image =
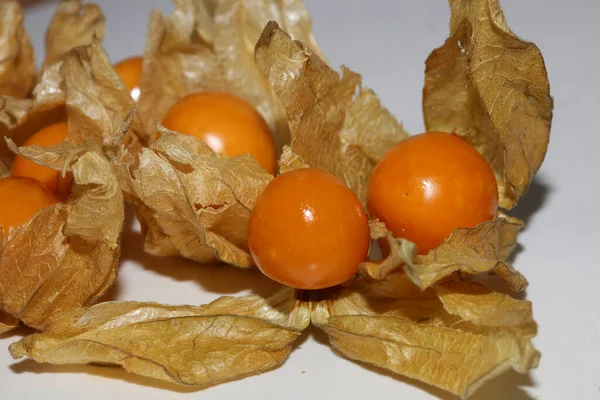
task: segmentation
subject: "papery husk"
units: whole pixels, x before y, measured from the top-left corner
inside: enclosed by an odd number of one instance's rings
[[[113,140],[114,132],[119,130],[121,126],[127,126],[128,130],[120,140],[134,155],[140,150],[144,136],[141,121],[133,114],[130,123],[122,125],[135,107],[135,103],[122,81],[110,62],[106,53],[98,41],[90,45],[74,49],[63,57],[60,73],[63,79],[66,97],[66,107],[69,120],[69,128],[68,141],[77,144],[83,144],[88,137],[95,137],[98,141],[106,143]]]
[[[74,184],[70,198],[66,203],[59,203],[41,210],[27,223],[10,230],[0,249],[0,308],[33,328],[45,330],[62,317],[82,307],[92,304],[107,291],[116,278],[124,216],[123,196],[115,175],[100,145],[93,139],[87,139],[85,149],[66,142],[49,148],[35,146],[18,149],[9,139],[9,146],[20,155],[42,165],[73,174]]]
[[[0,334],[2,334],[10,331],[19,325],[19,320],[11,315],[4,312],[4,311],[0,310]]]
[[[18,1],[12,0],[0,0],[0,95],[22,98],[27,97],[33,86],[35,78],[35,57],[33,48],[28,34],[24,26],[24,13],[22,8]]]
[[[33,134],[44,127],[55,123],[68,120],[69,128],[67,140],[72,143],[83,146],[86,138],[95,138],[101,142],[110,142],[115,131],[117,131],[135,106],[127,90],[109,61],[106,53],[99,42],[87,46],[76,48],[65,54],[44,71],[39,83],[35,88],[33,98],[20,100],[8,97],[0,97],[0,136],[10,138],[19,147]],[[141,122],[135,116],[121,142],[135,155],[141,147],[140,138],[144,137]],[[5,145],[3,139],[0,143],[0,160],[9,167],[14,155]]]
[[[45,44],[45,58],[42,69],[43,71],[51,67],[53,63],[60,62],[61,57],[77,47],[86,46],[96,42],[102,42],[105,35],[105,17],[102,11],[98,5],[94,3],[81,4],[81,0],[62,0],[58,5],[46,31]]]
[[[496,275],[505,280],[511,290],[520,291],[526,288],[528,283],[525,277],[516,270],[512,266],[507,260],[516,245],[517,236],[523,225],[522,221],[499,213],[495,220],[482,223],[473,228],[459,228],[454,230],[449,238],[425,255],[417,255],[416,246],[408,240],[395,238],[385,227],[381,222],[371,221],[371,235],[373,239],[384,239],[389,248],[389,253],[382,260],[365,262],[361,266],[361,271],[377,279],[383,279],[389,272],[401,267],[417,286],[423,289],[427,288],[457,272],[464,276],[488,274]]]
[[[119,302],[108,302],[77,311],[67,316],[46,333],[31,335],[10,346],[11,355],[16,358],[27,356],[39,362],[58,364],[83,364],[94,363],[118,365],[133,373],[185,385],[204,387],[268,371],[280,365],[288,356],[294,343],[310,320],[308,304],[299,305],[292,289],[283,289],[268,299],[254,296],[240,298],[224,297],[202,307],[182,306],[166,306],[154,303]]]
[[[143,71],[140,87],[139,110],[150,140],[154,140],[157,135],[155,124],[156,119],[162,120],[168,110],[177,100],[191,93],[206,91],[223,91],[243,98],[255,107],[263,116],[270,127],[278,149],[289,142],[289,130],[285,113],[270,87],[256,67],[254,60],[254,46],[265,24],[272,19],[277,20],[296,37],[307,41],[315,51],[319,51],[311,31],[310,17],[300,0],[279,1],[275,0],[175,0],[176,11],[165,18],[157,9],[151,14],[144,54]]]
[[[549,140],[553,106],[547,74],[542,54],[535,44],[523,41],[510,30],[497,0],[451,0],[450,36],[442,46],[432,52],[426,62],[425,85],[423,91],[423,107],[425,124],[428,131],[457,132],[480,151],[495,171],[499,186],[500,206],[507,209],[512,208],[527,190],[531,181],[544,159]]]
[[[257,296],[223,297],[205,306],[166,306],[153,303],[117,302],[104,303],[68,314],[48,332],[31,335],[11,345],[10,352],[14,358],[30,357],[38,362],[57,364],[117,364],[134,373],[181,384],[203,387],[268,371],[284,361],[302,330],[311,322],[326,332],[335,352],[350,359],[369,363],[427,383],[467,398],[485,382],[510,369],[525,373],[538,365],[539,355],[530,342],[537,330],[531,311],[531,303],[493,292],[477,283],[447,282],[422,291],[404,273],[391,273],[382,281],[363,276],[340,287],[311,293],[285,288],[268,298]]]
[[[286,111],[291,132],[291,148],[312,167],[326,170],[342,179],[359,197],[364,204],[366,200],[367,182],[372,169],[377,162],[389,148],[408,136],[402,126],[381,103],[373,91],[362,87],[360,75],[342,66],[342,76],[330,67],[312,50],[302,42],[294,40],[274,22],[268,22],[256,46],[255,56],[258,67],[274,90]]]
[[[460,282],[447,282],[422,291],[412,283],[407,274],[391,273],[383,282],[366,276],[347,284],[343,290],[325,295],[323,300],[313,305],[313,321],[328,334],[333,350],[341,356],[387,369],[399,374],[433,385],[465,398],[491,379],[510,369],[523,373],[538,366],[540,355],[530,340],[536,333],[536,325],[531,314],[531,303],[511,298],[505,294],[495,293],[476,283]]]
[[[247,228],[251,211],[258,196],[272,178],[249,154],[233,158],[222,157],[213,152],[206,144],[195,137],[174,132],[159,127],[162,133],[160,138],[139,153],[139,165],[121,174],[124,188],[132,193],[128,195],[136,205],[145,236],[145,250],[151,254],[161,256],[179,255],[203,263],[218,260],[242,268],[248,268],[254,265],[247,246]]]

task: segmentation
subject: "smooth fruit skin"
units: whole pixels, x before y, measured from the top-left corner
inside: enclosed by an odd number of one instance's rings
[[[168,129],[195,136],[204,142],[216,152],[232,157],[250,153],[253,157],[267,172],[274,174],[277,169],[277,158],[275,145],[268,126],[264,119],[253,106],[241,98],[226,93],[216,92],[201,92],[185,96],[172,106],[163,120],[163,125]]]
[[[430,132],[413,136],[401,142],[391,149],[380,161],[373,171],[369,181],[367,206],[372,217],[380,219],[396,237],[408,239],[416,244],[419,254],[425,254],[445,240],[455,228],[469,228],[494,218],[498,207],[498,193],[497,184],[493,171],[482,155],[475,150],[469,143],[457,135],[438,132]]]
[[[53,169],[38,165],[20,156],[15,156],[11,169],[11,175],[13,176],[33,178],[45,186],[51,192],[57,194],[65,199],[68,195],[72,181],[71,179],[62,179],[59,171]],[[68,129],[68,125],[65,121],[57,124],[50,125],[40,130],[27,139],[22,146],[30,146],[35,145],[43,147],[49,147],[63,142],[67,139]]]
[[[259,197],[252,212],[249,224],[249,248],[254,261],[262,272],[272,279],[288,286],[300,289],[321,289],[337,285],[350,279],[357,271],[360,263],[367,257],[370,241],[368,220],[364,209],[357,197],[343,182],[333,175],[321,170],[310,168],[292,170],[282,174],[271,181]]]
[[[139,89],[142,72],[143,60],[141,57],[130,57],[119,62],[113,67],[123,82],[130,93],[134,101],[139,100],[140,91]]]
[[[59,202],[59,198],[49,191],[42,185],[34,179],[19,177],[7,177],[0,180],[0,225],[3,229],[5,236],[8,235],[9,227],[15,227],[27,222],[39,211],[44,208]]]

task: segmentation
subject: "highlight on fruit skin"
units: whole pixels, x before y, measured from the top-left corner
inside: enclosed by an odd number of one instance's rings
[[[275,144],[268,126],[261,114],[249,103],[237,96],[221,92],[200,92],[188,95],[182,98],[171,107],[162,121],[164,127],[171,130],[194,136],[205,142],[214,152],[232,157],[249,153],[267,172],[274,174],[277,170],[277,156]]]
[[[44,208],[60,202],[59,198],[34,179],[22,177],[8,177],[0,179],[0,225],[3,229],[5,236],[8,236],[9,228],[18,226],[27,222],[38,212]]]
[[[129,91],[134,101],[138,101],[140,94],[140,82],[142,73],[143,61],[142,57],[137,56],[127,58],[120,61],[114,65],[114,69],[120,77],[128,91]]]
[[[35,179],[47,188],[51,192],[61,198],[66,199],[70,193],[70,188],[72,184],[72,177],[69,175],[65,177],[61,177],[61,172],[47,167],[41,166],[21,156],[17,155],[14,159],[11,168],[11,176],[24,177]],[[50,147],[66,141],[68,133],[68,122],[60,122],[45,127],[41,129],[28,138],[23,144],[23,146],[31,146],[35,145],[43,147]]]
[[[498,187],[493,171],[481,154],[467,142],[458,135],[440,132],[426,132],[411,137],[399,143],[387,152],[374,169],[369,180],[367,206],[371,216],[385,223],[387,228],[398,238],[404,238],[416,244],[419,254],[426,254],[450,236],[451,232],[457,228],[471,228],[483,222],[494,219],[498,206]]]
[[[368,220],[364,209],[358,198],[340,179],[325,171],[313,168],[300,168],[283,173],[272,180],[258,197],[250,218],[248,236],[250,252],[259,269],[270,278],[285,285],[299,289],[321,289],[341,284],[355,275],[361,262],[365,260],[369,251],[370,241]]]

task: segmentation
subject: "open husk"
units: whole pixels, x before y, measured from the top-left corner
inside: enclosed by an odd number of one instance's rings
[[[433,385],[465,398],[469,396],[487,381],[510,369],[523,373],[538,366],[540,355],[530,341],[538,330],[533,319],[530,302],[514,299],[507,295],[493,292],[478,284],[458,281],[442,283],[424,291],[415,286],[405,273],[391,273],[383,281],[365,277],[351,282],[341,290],[328,295],[326,299],[313,305],[312,321],[328,334],[333,350],[339,355],[387,369],[399,374]]]
[[[42,74],[40,81],[34,90],[32,99],[16,99],[8,97],[0,97],[0,134],[10,138],[20,147],[30,136],[40,129],[54,123],[68,120],[69,128],[67,140],[71,143],[83,145],[86,138],[94,137],[100,142],[108,140],[121,125],[135,105],[127,90],[112,66],[102,46],[98,42],[86,46],[75,48],[64,55]],[[134,154],[141,148],[142,126],[138,119],[134,118],[122,141]],[[0,159],[6,166],[10,166],[13,155],[2,142],[0,146]]]
[[[105,35],[105,17],[102,11],[98,5],[94,3],[90,3],[82,4],[81,0],[61,0],[57,7],[46,31],[45,44],[45,57],[42,70],[46,70],[59,61],[61,57],[75,48],[88,45],[97,42],[102,42]]]
[[[501,207],[511,209],[528,188],[533,177],[543,162],[548,144],[553,108],[547,73],[542,54],[535,44],[522,40],[511,31],[497,0],[452,0],[451,5],[450,35],[444,44],[432,52],[426,62],[425,83],[423,91],[423,107],[426,130],[454,132],[462,136],[479,150],[494,169],[498,181]]]
[[[289,132],[286,115],[273,91],[256,67],[254,60],[254,45],[258,39],[265,24],[270,20],[277,20],[295,37],[304,41],[318,52],[318,47],[312,35],[310,17],[300,0],[281,1],[271,0],[175,0],[176,11],[165,18],[157,9],[151,14],[145,50],[138,108],[150,140],[154,140],[157,134],[155,120],[162,119],[172,105],[187,94],[204,91],[222,91],[241,97],[256,107],[269,124],[278,148],[289,142]]]
[[[96,363],[118,365],[133,373],[186,385],[204,387],[268,371],[281,364],[288,356],[294,343],[310,320],[308,304],[297,302],[292,289],[283,289],[268,299],[254,296],[240,298],[232,297],[223,297],[205,306],[166,306],[153,303],[119,302],[108,302],[74,312],[63,319],[51,330],[43,334],[32,335],[12,345],[10,350],[13,357],[29,356],[40,362],[59,364],[79,364]]]
[[[256,46],[256,64],[274,90],[286,111],[291,133],[290,148],[312,167],[327,170],[340,178],[365,202],[368,177],[375,164],[390,147],[407,137],[402,125],[383,107],[374,91],[361,87],[361,76],[343,67],[341,75],[330,67],[307,45],[293,39],[274,22],[270,22],[265,28]]]
[[[272,178],[255,160],[248,155],[232,158],[223,158],[214,153],[205,143],[191,136],[170,132],[160,128],[164,132],[159,139],[140,152],[138,165],[123,173],[126,181],[123,186],[129,188],[145,233],[145,248],[149,253],[161,256],[180,254],[184,257],[205,263],[218,260],[243,268],[252,267],[253,263],[247,247],[247,228],[251,211],[259,194]]]
[[[0,309],[36,329],[45,330],[64,315],[95,302],[112,284],[116,278],[124,213],[123,196],[114,173],[99,144],[93,139],[89,139],[83,148],[66,143],[51,148],[31,147],[18,148],[9,140],[10,147],[21,155],[37,163],[73,174],[74,184],[69,201],[42,209],[28,222],[11,230],[0,242]]]
[[[476,283],[450,282],[422,291],[403,273],[392,273],[381,281],[366,276],[336,288],[311,294],[283,289],[271,297],[223,297],[205,306],[165,306],[151,303],[111,302],[76,311],[68,315],[47,332],[29,336],[11,345],[10,350],[14,358],[28,356],[39,362],[58,364],[79,364],[96,363],[121,365],[130,372],[187,385],[202,387],[267,371],[283,362],[301,331],[311,322],[326,332],[335,352],[350,359],[369,363],[467,397],[488,380],[510,369],[523,373],[537,366],[539,355],[530,342],[537,329],[531,313],[531,303],[493,292]]]
[[[35,78],[35,58],[33,48],[29,37],[24,25],[24,16],[23,9],[17,0],[0,0],[0,95],[22,98],[28,96],[33,86]]]
[[[512,267],[508,260],[517,243],[517,236],[523,225],[522,221],[499,213],[495,220],[482,223],[473,228],[463,228],[455,229],[449,238],[425,255],[418,255],[416,246],[408,240],[395,238],[385,227],[385,225],[377,221],[371,221],[371,235],[373,239],[380,239],[386,242],[389,253],[381,260],[364,262],[360,270],[374,278],[380,279],[395,269],[402,267],[413,280],[415,284],[423,289],[427,288],[456,272],[460,273],[465,277],[486,274],[496,275],[505,280],[511,290],[520,291],[526,288],[528,283],[525,277]]]
[[[417,255],[415,245],[401,238],[394,238],[379,221],[371,221],[371,237],[388,242],[391,251],[383,260],[364,263],[358,276],[339,286],[321,291],[308,292],[284,288],[272,296],[223,297],[205,306],[169,306],[152,303],[110,302],[68,311],[45,332],[24,338],[10,346],[11,356],[55,364],[118,364],[133,373],[185,385],[204,387],[268,371],[284,362],[300,332],[311,323],[325,331],[335,352],[341,356],[380,367],[467,398],[488,381],[510,369],[523,374],[538,366],[540,354],[531,343],[537,332],[530,302],[491,290],[471,280],[471,276],[495,274],[505,280],[511,290],[522,290],[528,282],[506,262],[523,222],[499,213],[496,219],[468,229],[457,229],[446,241],[426,255]],[[155,141],[134,159],[113,140],[105,142],[104,153],[110,155],[113,170],[127,198],[135,204],[145,235],[146,250],[157,255],[179,255],[203,262],[219,260],[244,268],[252,265],[246,246],[247,222],[256,198],[271,178],[250,156],[230,158],[217,156],[200,140],[163,129],[149,114],[143,120]],[[343,179],[363,200],[370,171],[385,151],[408,135],[370,90],[361,88],[359,76],[344,68],[341,76],[320,59],[317,50],[294,40],[273,22],[266,25],[256,47],[256,62],[289,119],[289,141],[281,140],[280,172],[309,166],[326,169]],[[198,66],[199,54],[210,55],[209,38],[215,38],[217,28],[209,21],[219,7],[239,3],[223,1],[178,1],[176,13],[165,19],[157,13],[153,14],[144,63],[160,53],[164,64],[157,61],[156,68],[172,65]],[[452,19],[471,34],[470,25],[483,24],[490,17],[501,31],[510,33],[494,0],[453,0]],[[486,148],[502,145],[506,155],[515,149],[505,134],[492,134],[471,134],[480,141],[475,146],[486,155]],[[506,168],[495,168],[506,206],[521,194]],[[436,109],[424,94],[425,119],[435,118]],[[524,135],[521,154],[529,154],[532,136]],[[453,68],[468,76],[477,72],[460,63]],[[208,83],[213,66],[207,61],[206,70],[198,71]],[[453,103],[454,92],[431,90]],[[496,133],[501,131],[491,113],[488,123]],[[186,82],[175,74],[173,89]],[[426,92],[433,72],[428,64]],[[485,43],[487,35],[477,36],[478,44]],[[177,91],[165,88],[166,98]],[[238,16],[238,7],[226,17]],[[438,128],[453,131],[450,124]],[[187,50],[197,58],[187,59]],[[146,81],[151,76],[145,64]],[[545,146],[536,147],[543,154]]]
[[[0,98],[0,133],[7,138],[6,145],[0,146],[2,176],[8,175],[12,159],[16,153],[37,163],[73,175],[74,183],[68,201],[42,210],[27,223],[11,230],[8,236],[2,238],[0,251],[0,310],[36,329],[45,330],[64,315],[95,302],[106,292],[116,278],[124,216],[123,194],[111,163],[127,153],[121,144],[133,150],[140,148],[137,132],[141,132],[141,125],[131,112],[134,104],[99,43],[73,48],[69,50],[64,47],[72,39],[83,40],[77,35],[62,34],[58,23],[48,31],[49,46],[62,35],[69,39],[56,47],[66,49],[64,54],[56,50],[56,57],[43,72],[31,99]],[[84,33],[83,27],[103,26],[103,18],[96,6],[80,8],[79,1],[62,1],[55,15],[55,21],[71,21],[72,28]],[[48,148],[34,146],[20,147],[30,135],[48,124],[67,120],[69,128],[67,142]],[[23,279],[24,275],[37,279]],[[88,40],[95,40],[92,34]]]
[[[129,187],[144,229],[146,250],[152,254],[166,256],[179,255],[201,262],[221,261],[242,268],[254,266],[247,248],[247,223],[256,198],[272,178],[249,156],[232,159],[218,157],[199,140],[180,134],[171,135],[158,124],[158,130],[165,133],[140,154],[140,165],[131,169],[124,187]],[[312,71],[316,83],[324,73],[330,94],[323,104],[310,104],[311,96],[298,95],[298,103],[284,102],[285,109],[295,109],[307,120],[301,124],[290,123],[292,135],[291,145],[283,148],[279,164],[282,172],[301,165],[327,169],[339,176],[365,200],[367,177],[378,159],[383,155],[383,149],[405,138],[406,134],[402,127],[380,103],[376,95],[370,89],[362,89],[354,96],[360,82],[359,75],[346,70],[347,82],[331,69],[306,46],[296,41],[297,48],[318,70]],[[272,69],[292,67],[278,58],[292,39],[273,24],[268,24],[256,48],[259,70],[269,70],[266,59],[275,63]],[[291,76],[297,72],[297,81],[288,80],[283,72],[276,74],[281,80],[276,82],[274,77],[269,77],[269,82],[279,95],[278,82],[286,93],[299,93],[308,86],[307,69],[301,71],[288,71]],[[265,48],[268,38],[275,30],[283,35],[279,42],[279,47]],[[328,107],[329,122],[323,122],[323,107]],[[239,171],[232,174],[225,171]]]

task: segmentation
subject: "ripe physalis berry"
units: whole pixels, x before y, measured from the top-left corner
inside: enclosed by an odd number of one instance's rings
[[[274,174],[277,169],[277,158],[275,145],[268,126],[261,114],[249,103],[239,97],[221,92],[201,92],[185,96],[172,106],[163,120],[164,127],[171,130],[194,136],[205,142],[214,152],[232,157],[249,153],[267,172]]]
[[[413,136],[401,142],[387,152],[374,169],[371,175],[368,188],[368,209],[372,217],[376,218],[383,222],[395,237],[407,239],[415,243],[419,254],[425,254],[449,237],[452,231],[457,228],[470,228],[494,218],[498,207],[498,191],[496,179],[490,166],[479,152],[462,138],[454,134],[430,132]]]
[[[300,289],[321,289],[341,284],[356,274],[360,264],[367,256],[370,244],[369,225],[365,211],[358,198],[340,179],[325,171],[311,168],[302,168],[283,173],[272,180],[259,196],[251,215],[248,238],[250,252],[259,269],[270,278],[288,286]]]
[[[35,179],[20,177],[8,177],[0,179],[0,225],[3,229],[5,237],[8,234],[9,228],[18,226],[27,222],[39,211],[44,208],[59,202],[61,200]]]
[[[115,70],[120,77],[131,96],[134,101],[138,101],[140,94],[140,82],[142,73],[143,59],[140,57],[130,57],[119,62],[114,66]]]
[[[28,177],[36,180],[46,187],[52,193],[63,199],[68,197],[72,183],[72,177],[69,175],[64,178],[61,176],[61,172],[47,167],[41,166],[23,157],[16,155],[11,168],[11,175],[17,177]],[[67,121],[54,124],[50,125],[38,131],[28,138],[23,144],[23,146],[31,146],[35,145],[43,147],[49,147],[63,142],[67,139],[68,129]]]

